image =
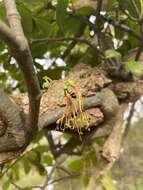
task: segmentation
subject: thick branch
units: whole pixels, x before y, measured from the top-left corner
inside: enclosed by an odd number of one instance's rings
[[[111,80],[107,79],[103,72],[96,68],[95,69],[83,64],[79,64],[70,73],[65,80],[74,80],[76,85],[80,86],[80,92],[82,93],[84,106],[84,110],[91,116],[89,122],[89,128],[94,130],[88,131],[85,125],[82,128],[83,135],[82,139],[88,139],[88,134],[95,134],[94,137],[108,136],[110,133],[115,122],[115,116],[118,111],[119,106],[118,102],[117,97],[119,98],[121,104],[129,101],[133,102],[143,94],[143,82],[139,81],[133,82],[123,82],[112,84]],[[64,95],[63,84],[63,80],[53,81],[52,85],[48,91],[43,94],[41,104],[40,111],[39,130],[45,128],[48,130],[56,130],[56,122],[63,114],[66,100]],[[13,151],[23,148],[23,141],[28,138],[24,136],[24,130],[19,130],[17,126],[15,129],[9,127],[6,131],[4,135],[0,137],[0,159],[1,155],[7,152],[8,158],[10,157],[7,151],[11,151],[12,159],[13,157]],[[11,97],[16,104],[27,114],[28,112],[28,98],[26,94],[21,94],[16,97]],[[69,132],[75,136],[79,133],[76,131],[69,128],[64,132]],[[4,121],[0,120],[0,124]],[[20,141],[22,143],[16,143]],[[4,158],[6,161],[6,156]]]
[[[64,109],[66,109],[63,107],[58,108],[53,111],[44,113],[40,118],[39,123],[39,128],[41,129],[51,125],[57,121],[62,115],[64,113]],[[99,106],[101,105],[101,102],[97,95],[96,96],[90,97],[84,99],[84,108],[85,110],[92,107]]]
[[[1,87],[0,90],[0,119],[3,121],[0,123],[4,123],[6,125],[3,125],[3,133],[2,130],[0,136],[2,136],[5,132],[7,129],[7,127],[14,128],[23,129],[24,125],[24,121],[23,123],[24,119],[25,121],[24,114],[22,114],[22,110],[20,110],[18,106],[14,103],[4,91]]]
[[[28,43],[24,35],[20,20],[20,17],[15,5],[15,1],[13,0],[6,0],[3,2],[5,2],[8,19],[11,29],[8,28],[4,23],[0,22],[0,30],[1,38],[7,43],[10,48],[12,52],[13,57],[16,59],[19,65],[24,77],[28,91],[29,101],[29,122],[28,124],[29,128],[27,129],[30,133],[34,135],[36,132],[38,128],[37,127],[39,111],[40,97],[40,89],[37,77],[34,69],[32,56],[29,48]]]

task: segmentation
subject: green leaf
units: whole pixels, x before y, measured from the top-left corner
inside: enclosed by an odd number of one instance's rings
[[[25,173],[28,174],[30,171],[31,167],[28,159],[26,158],[25,158],[21,161],[23,161],[23,165]]]
[[[140,184],[136,184],[136,189],[139,190],[143,190],[143,182]]]
[[[106,175],[107,176],[104,176],[102,180],[102,184],[105,190],[117,190],[116,186],[114,185],[112,180],[110,176]]]
[[[64,26],[64,33],[73,34],[73,35],[77,33],[78,32],[81,25],[81,21],[78,19],[73,17],[67,16],[65,19],[64,24],[63,28]]]
[[[19,180],[20,178],[20,168],[19,164],[16,164],[12,167],[13,177],[14,180]]]
[[[3,2],[1,2],[0,5],[0,19],[4,21],[6,21],[6,12],[5,7]]]
[[[32,10],[38,9],[37,8],[42,6],[43,4],[44,6],[45,0],[24,0],[24,2],[23,3],[27,5],[29,8],[30,6],[31,11]]]
[[[48,165],[51,166],[53,163],[53,159],[50,155],[47,155],[43,156],[43,162]]]
[[[4,182],[2,186],[3,190],[7,190],[9,188],[10,184],[9,180],[8,180]]]
[[[105,58],[107,59],[112,58],[121,57],[121,54],[118,52],[114,50],[110,49],[109,49],[105,51]]]
[[[83,169],[84,163],[83,159],[76,159],[72,161],[68,164],[68,167],[71,171],[76,172],[77,172]]]
[[[77,16],[78,15],[84,15],[82,16],[86,15],[87,16],[95,13],[95,9],[91,7],[82,7],[80,8],[76,11]]]
[[[32,142],[33,143],[35,144],[36,143],[40,141],[43,137],[43,133],[44,132],[40,131]]]
[[[24,2],[19,1],[18,3],[17,1],[17,7],[21,17],[21,20],[25,34],[28,36],[30,36],[33,29],[33,24],[31,11],[28,9],[28,6],[26,6],[22,3]]]
[[[89,178],[90,180],[89,176],[85,175],[83,178],[83,183],[86,188],[88,184],[89,182]]]
[[[128,62],[123,62],[123,63],[125,66],[126,70],[132,73],[135,79],[136,79],[140,78],[143,73],[143,63],[138,61],[126,61]]]
[[[68,0],[58,0],[57,8],[56,11],[56,15],[57,23],[59,26],[59,27],[63,33],[65,23],[66,15],[66,11],[68,4]]]
[[[40,145],[38,146],[35,148],[34,147],[35,152],[41,153],[48,152],[48,148],[49,150],[48,145]]]

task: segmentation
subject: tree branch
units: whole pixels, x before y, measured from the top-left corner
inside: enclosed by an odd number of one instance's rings
[[[1,87],[0,90],[0,117],[3,123],[4,123],[3,127],[3,131],[1,128],[1,132],[0,136],[2,136],[3,136],[7,129],[7,127],[14,128],[12,129],[17,128],[18,128],[22,130],[24,126],[25,117],[21,110],[19,108],[9,97],[4,91]],[[1,137],[0,138],[1,140]]]
[[[15,1],[13,0],[5,0],[4,3],[5,3],[8,19],[10,26],[11,30],[3,24],[5,23],[0,22],[0,26],[3,28],[0,27],[0,33],[2,38],[10,47],[13,56],[17,61],[20,68],[23,74],[26,84],[28,92],[29,100],[29,119],[27,125],[28,125],[27,132],[30,133],[31,137],[33,137],[36,133],[38,129],[37,123],[38,123],[39,108],[40,102],[40,88],[39,84],[34,67],[33,62],[32,56],[30,51],[28,43],[24,35],[24,33],[21,25],[20,18],[19,14],[16,8]],[[10,39],[12,41],[7,41]],[[15,34],[10,34],[10,33],[14,33]],[[4,31],[6,31],[5,35]]]
[[[92,46],[92,45],[89,40],[90,39],[86,39],[82,37],[66,37],[68,38],[64,37],[50,38],[46,37],[48,38],[31,39],[31,44],[37,43],[41,44],[39,43],[55,42],[64,42],[65,41],[66,42],[73,41],[81,43],[84,43],[90,46]]]
[[[106,15],[105,16],[101,15],[101,18],[105,21],[111,24],[117,28],[131,35],[140,41],[141,39],[141,38],[140,34],[136,32],[130,28],[126,25],[122,24],[117,21],[114,20]]]

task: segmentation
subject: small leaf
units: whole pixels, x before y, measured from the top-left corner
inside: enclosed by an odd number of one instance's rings
[[[43,137],[43,132],[40,131],[32,142],[32,143],[36,143],[35,144],[39,142]]]
[[[0,19],[4,21],[6,21],[6,12],[5,7],[3,2],[0,2],[0,11],[1,9],[0,14]]]
[[[53,163],[53,159],[50,155],[47,155],[43,156],[43,162],[49,166],[51,166]]]
[[[29,6],[24,5],[23,2],[19,1],[17,3],[17,7],[21,17],[21,21],[23,26],[24,31],[26,34],[26,35],[30,36],[33,29],[32,14],[28,7]]]
[[[118,52],[114,50],[110,49],[109,49],[105,51],[105,58],[107,59],[112,58],[121,57],[121,54]]]
[[[76,12],[77,15],[90,15],[95,13],[95,9],[91,7],[83,7],[79,8]]]
[[[143,63],[138,61],[126,61],[128,62],[124,62],[122,63],[126,66],[125,67],[127,70],[128,71],[132,73],[135,79],[136,79],[140,78],[143,73]]]
[[[20,168],[19,164],[15,164],[12,168],[13,174],[13,179],[15,180],[19,180],[20,178]]]
[[[8,180],[4,182],[2,186],[3,190],[7,190],[8,189],[10,185],[10,181]]]
[[[88,184],[89,182],[89,178],[90,180],[89,176],[85,175],[83,178],[83,183],[86,188]]]
[[[48,152],[48,148],[49,149],[47,145],[40,145],[35,148],[34,149],[36,152],[41,153]]]
[[[80,171],[83,167],[84,165],[83,159],[78,159],[71,161],[68,165],[68,167],[71,171],[76,172]]]
[[[110,176],[106,175],[107,176],[104,176],[102,180],[102,184],[105,190],[117,190],[117,189],[113,183],[113,182]]]
[[[62,32],[64,30],[64,26],[66,17],[66,11],[68,4],[68,0],[58,0],[57,8],[56,11],[56,15],[57,23],[59,26]]]
[[[31,167],[29,162],[28,159],[24,158],[26,159],[23,159],[23,165],[25,173],[26,174],[28,174],[30,171]]]

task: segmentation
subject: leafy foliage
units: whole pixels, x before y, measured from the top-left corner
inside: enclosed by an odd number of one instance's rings
[[[89,0],[81,1],[83,0],[24,0],[16,0],[17,7],[20,14],[23,28],[29,43],[40,83],[43,88],[43,77],[46,76],[53,80],[61,78],[62,74],[70,71],[72,67],[80,61],[93,66],[103,66],[103,62],[107,59],[111,59],[115,60],[121,58],[121,65],[123,64],[127,70],[133,74],[134,78],[140,78],[143,74],[143,59],[139,61],[140,55],[140,48],[142,51],[142,41],[136,37],[136,33],[140,35],[141,26],[139,21],[143,20],[143,5],[142,0],[135,0],[133,4],[131,0],[109,0],[106,10],[106,14],[100,15],[98,29],[96,23],[97,16],[95,7],[91,6],[83,6],[85,1],[90,4]],[[41,131],[25,153],[15,162],[10,163],[4,166],[2,173],[6,172],[7,175],[3,175],[0,183],[4,190],[15,189],[14,182],[25,189],[32,189],[31,185],[43,185],[48,176],[52,176],[47,183],[53,183],[58,179],[55,177],[72,178],[77,173],[79,177],[77,183],[73,185],[74,189],[78,183],[81,185],[78,189],[84,189],[88,186],[92,169],[96,167],[98,158],[98,149],[100,152],[100,147],[99,138],[95,143],[97,152],[93,151],[93,147],[88,145],[84,147],[78,146],[71,152],[75,157],[66,156],[66,158],[57,161],[50,150],[50,146],[44,134]],[[0,83],[8,91],[12,93],[19,91],[24,92],[26,91],[21,74],[16,62],[11,56],[9,49],[3,42],[0,42]],[[110,176],[106,176],[100,180],[105,190],[117,190],[114,185]],[[59,149],[71,138],[54,134],[56,145],[55,149]],[[0,4],[0,19],[7,23],[5,8],[3,1]],[[124,60],[124,56],[128,54],[128,52],[134,48],[138,48],[131,60]],[[45,80],[47,89],[50,85],[47,77]],[[30,177],[34,175],[35,180],[33,182]],[[75,7],[77,1],[79,7]],[[125,28],[131,29],[128,32]],[[25,179],[26,183],[21,180]],[[138,188],[142,189],[142,185]],[[68,176],[65,177],[65,172]]]

